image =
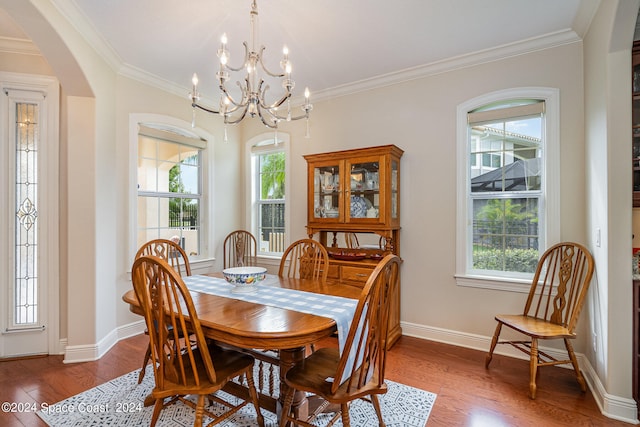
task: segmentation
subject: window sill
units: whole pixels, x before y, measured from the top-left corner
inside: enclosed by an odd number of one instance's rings
[[[510,279],[498,277],[479,276],[469,275],[460,275],[456,274],[455,277],[457,286],[478,288],[521,293],[528,293],[531,286],[531,281],[523,279]]]
[[[190,263],[192,274],[206,274],[214,271],[213,269],[215,262],[215,258],[205,258],[201,259],[190,260],[189,265]],[[129,268],[126,273],[127,279],[129,281],[131,281],[131,268]]]
[[[280,265],[281,260],[281,256],[269,255],[258,255],[257,257],[259,265],[260,264],[278,266]]]
[[[202,259],[198,259],[190,260],[190,264],[192,272],[192,274],[204,274],[212,272],[215,264],[215,258],[206,258]]]

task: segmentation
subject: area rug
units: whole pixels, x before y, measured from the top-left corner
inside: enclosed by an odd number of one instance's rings
[[[58,427],[149,426],[154,407],[144,407],[142,403],[154,386],[154,378],[149,366],[143,382],[137,385],[138,371],[131,372],[106,383],[44,408],[37,413],[50,427]],[[384,420],[387,426],[424,427],[436,398],[436,394],[387,380],[388,392],[380,397]],[[158,427],[193,426],[194,412],[189,406],[179,402],[164,408],[157,423]],[[365,427],[377,424],[377,418],[372,405],[361,400],[353,402],[350,409],[351,425]],[[219,425],[225,427],[244,427],[255,426],[255,411],[252,405],[247,405],[236,414]],[[266,427],[278,425],[276,415],[266,410],[262,410]],[[233,396],[219,391],[223,399],[237,401]],[[317,419],[317,425],[326,425],[327,418]],[[223,408],[217,407],[211,412],[218,413]],[[204,425],[212,420],[205,416]],[[335,426],[342,426],[340,420]]]

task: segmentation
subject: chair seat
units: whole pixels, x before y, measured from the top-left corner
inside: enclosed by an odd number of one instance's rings
[[[374,394],[381,394],[386,393],[387,388],[385,383],[381,388],[378,384],[378,378],[375,373],[365,386],[360,388],[352,387],[353,391],[348,389],[348,385],[349,381],[345,381],[338,389],[335,393],[331,393],[332,379],[336,373],[338,365],[340,361],[340,354],[338,348],[322,348],[317,350],[287,372],[286,381],[291,387],[301,391],[307,391],[312,392],[317,395],[332,403],[341,403]],[[360,373],[356,370],[356,376]]]
[[[210,352],[216,377],[216,382],[211,382],[208,378],[204,362],[203,361],[199,349],[194,349],[193,354],[197,368],[197,375],[200,381],[199,386],[195,381],[195,376],[192,369],[192,364],[187,360],[189,356],[186,352],[183,356],[185,368],[187,382],[186,386],[176,383],[175,376],[169,372],[165,372],[165,383],[161,390],[156,386],[151,394],[154,399],[163,398],[177,394],[172,388],[176,387],[180,389],[182,394],[188,394],[188,390],[192,389],[194,393],[207,394],[215,392],[225,385],[228,381],[244,373],[248,369],[252,369],[255,360],[249,355],[237,351],[222,349],[214,345],[210,346]]]
[[[500,315],[495,316],[495,320],[505,325],[522,333],[536,338],[543,339],[568,338],[572,339],[576,337],[576,333],[571,333],[567,327],[549,322],[544,320],[529,316],[521,315],[500,314]]]

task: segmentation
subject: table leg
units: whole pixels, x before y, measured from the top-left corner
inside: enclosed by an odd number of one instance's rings
[[[304,359],[305,355],[305,347],[297,347],[299,348],[287,349],[283,349],[279,350],[280,362],[280,392],[278,400],[277,410],[278,418],[280,418],[284,401],[284,397],[288,389],[288,387],[284,380],[286,372],[298,362]],[[305,392],[296,391],[294,395],[292,406],[292,410],[297,417],[303,419],[307,419],[309,411],[308,402]]]

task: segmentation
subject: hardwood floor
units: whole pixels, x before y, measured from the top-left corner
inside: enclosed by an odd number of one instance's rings
[[[561,426],[599,426],[614,427],[631,425],[604,417],[600,412],[590,392],[582,394],[571,370],[559,368],[542,368],[538,381],[538,394],[535,401],[528,399],[528,362],[496,355],[489,370],[484,369],[484,352],[403,336],[389,352],[386,378],[438,394],[428,422],[428,427],[445,426],[492,427]],[[0,402],[16,402],[33,404],[54,403],[128,372],[139,369],[148,341],[147,336],[141,335],[121,341],[98,361],[73,364],[62,364],[62,356],[56,356],[0,362]],[[7,413],[0,410],[0,426],[45,426],[35,413]]]

